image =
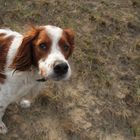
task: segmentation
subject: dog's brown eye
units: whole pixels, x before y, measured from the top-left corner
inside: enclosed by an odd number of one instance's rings
[[[47,49],[47,45],[43,43],[38,46],[43,50],[46,50]]]
[[[70,46],[66,44],[64,45],[63,46],[64,50],[67,51],[68,51],[69,47]]]

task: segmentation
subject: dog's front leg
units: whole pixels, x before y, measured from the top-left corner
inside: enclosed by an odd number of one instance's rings
[[[32,104],[33,102],[34,104],[34,100],[38,94],[39,94],[43,87],[44,89],[45,85],[43,84],[39,85],[40,86],[36,85],[34,86],[30,89],[29,90],[26,96],[20,100],[19,105],[23,108],[29,108]]]
[[[2,120],[2,118],[5,112],[5,109],[0,109],[0,134],[6,134],[8,130],[6,126]]]
[[[6,134],[8,130],[6,126],[2,120],[4,114],[6,109],[10,102],[11,101],[7,100],[8,99],[4,96],[7,96],[5,94],[0,92],[0,134]]]

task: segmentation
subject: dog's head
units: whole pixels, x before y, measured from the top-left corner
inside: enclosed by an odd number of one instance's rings
[[[20,47],[19,48],[12,64],[12,66],[15,70],[24,71],[29,70],[32,65],[39,68],[39,73],[43,78],[47,79],[60,80],[64,80],[69,78],[71,74],[71,69],[69,64],[68,61],[69,56],[72,54],[74,46],[74,34],[72,30],[70,29],[62,29],[58,27],[47,25],[48,26],[44,26],[36,27],[32,28],[24,37]]]

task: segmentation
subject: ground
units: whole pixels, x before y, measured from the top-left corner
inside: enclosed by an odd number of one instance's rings
[[[33,105],[30,109],[22,109],[15,103],[11,104],[8,108],[4,117],[4,122],[7,124],[9,131],[7,135],[1,135],[0,140],[139,140],[140,138],[140,13],[140,0],[70,0],[34,0],[30,1],[26,0],[0,0],[0,27],[7,27],[20,32],[24,32],[29,24],[41,25],[50,24],[64,28],[71,27],[75,32],[75,50],[70,60],[73,72],[71,79],[66,82],[57,82],[47,81],[45,90],[42,96],[38,97]]]

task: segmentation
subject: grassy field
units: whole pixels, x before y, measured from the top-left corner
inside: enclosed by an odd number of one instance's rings
[[[22,109],[15,103],[9,106],[4,117],[4,121],[7,125],[9,129],[9,133],[5,136],[1,134],[0,140],[140,140],[140,0],[68,0],[34,0],[30,1],[26,0],[0,0],[0,27],[7,27],[20,32],[26,31],[28,24],[42,25],[49,24],[55,25],[64,28],[71,27],[75,32],[75,50],[73,55],[70,60],[72,66],[73,74],[69,81],[60,83],[49,81],[46,84],[46,90],[44,91],[42,96],[38,97],[33,105],[30,109]]]

